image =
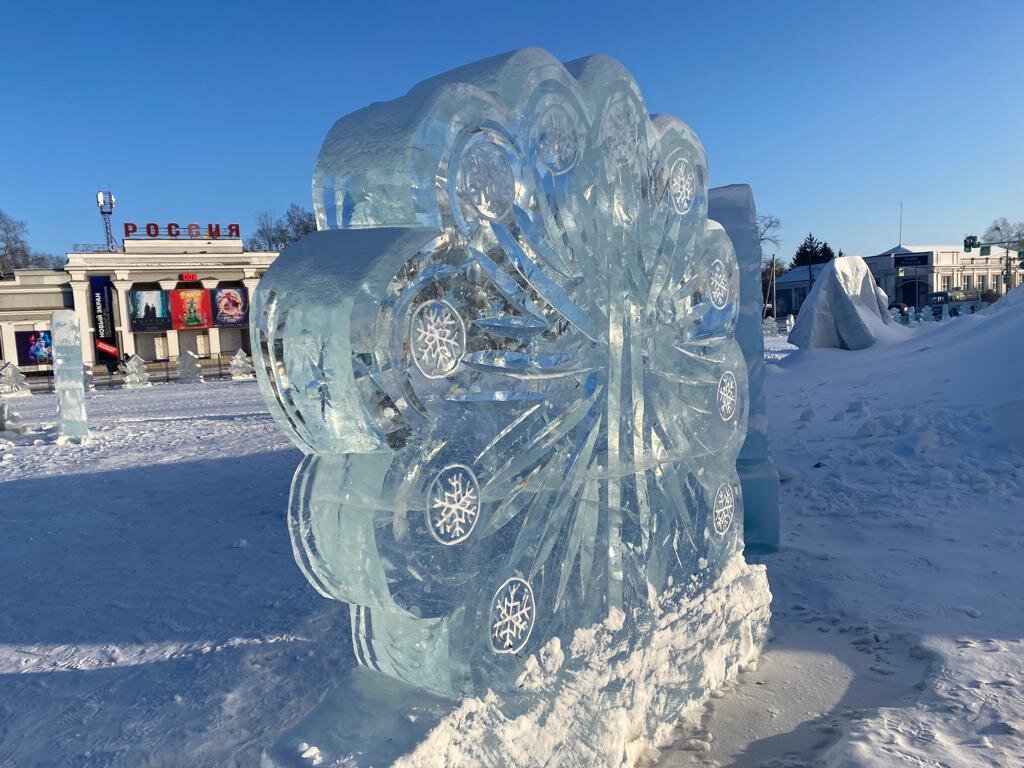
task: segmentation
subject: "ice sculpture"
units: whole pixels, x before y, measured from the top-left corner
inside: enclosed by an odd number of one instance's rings
[[[638,87],[620,63],[600,55],[564,65],[535,48],[489,59],[426,81],[395,102],[373,105],[338,121],[326,137],[316,165],[313,192],[319,229],[282,253],[261,280],[253,300],[253,347],[259,385],[277,420],[306,454],[293,479],[289,521],[296,560],[322,595],[351,603],[353,649],[360,663],[436,694],[456,697],[495,691],[510,718],[535,703],[570,695],[572,677],[614,656],[633,659],[572,708],[577,736],[607,729],[612,712],[628,710],[649,739],[686,704],[708,695],[708,653],[721,673],[756,654],[766,628],[768,594],[763,572],[742,562],[742,501],[736,466],[747,414],[746,365],[734,338],[739,279],[733,247],[721,226],[707,219],[706,157],[692,129],[671,116],[649,118]],[[568,650],[557,664],[527,660],[555,646]],[[548,682],[523,684],[530,669]]]
[[[91,366],[87,364],[83,364],[83,386],[88,398],[89,393],[95,391],[94,382],[94,374]]]
[[[79,439],[89,436],[85,404],[85,388],[83,378],[83,365],[80,330],[78,320],[74,310],[56,310],[51,316],[54,374],[60,433],[61,437]]]
[[[132,355],[125,364],[124,386],[128,388],[136,388],[153,386],[149,380],[150,376],[147,369],[145,361],[137,355]]]
[[[785,329],[787,335],[792,332],[795,325],[795,319],[793,315],[789,313],[785,320]]]
[[[194,353],[190,351],[184,351],[179,357],[177,365],[178,383],[202,383],[204,380],[201,365],[198,356]]]
[[[872,345],[883,328],[891,323],[887,296],[877,284],[864,259],[858,256],[841,256],[833,259],[825,265],[800,308],[796,321],[788,339],[790,343],[803,349],[815,347],[838,348],[850,350],[862,349]]]
[[[27,428],[20,422],[20,417],[13,409],[10,404],[0,397],[0,433],[6,432],[14,434],[21,434],[25,432]]]
[[[770,443],[768,435],[764,329],[760,322],[764,314],[762,287],[762,252],[753,192],[748,184],[734,184],[709,190],[709,217],[723,225],[736,253],[740,277],[739,286],[740,306],[735,335],[746,361],[748,392],[748,411],[747,434],[737,460],[744,504],[743,534],[746,552],[777,551],[780,545],[781,527],[779,504],[779,475],[770,454]]]
[[[0,396],[7,398],[31,395],[31,391],[26,381],[26,377],[14,363],[8,363],[0,367]]]
[[[239,349],[232,358],[230,364],[231,378],[234,380],[248,380],[254,377],[254,369],[243,349]]]
[[[770,316],[766,316],[763,321],[763,335],[770,337],[777,336],[779,332],[777,320]]]

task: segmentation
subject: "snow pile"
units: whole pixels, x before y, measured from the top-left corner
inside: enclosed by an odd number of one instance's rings
[[[1024,766],[1024,590],[1024,506],[1024,364],[1019,353],[1024,335],[1024,292],[1017,290],[985,312],[907,329],[901,341],[889,338],[855,355],[836,349],[802,350],[767,368],[772,450],[783,477],[780,499],[784,511],[782,551],[764,557],[773,591],[772,642],[734,692],[714,703],[701,726],[688,732],[658,766],[688,765],[687,739],[710,745],[702,759],[739,768],[805,766],[833,768]]]
[[[876,284],[865,261],[860,256],[846,256],[833,259],[825,266],[802,305],[794,327],[789,336],[789,342],[803,349],[815,347],[837,348],[856,350],[871,346],[890,321],[887,296]]]

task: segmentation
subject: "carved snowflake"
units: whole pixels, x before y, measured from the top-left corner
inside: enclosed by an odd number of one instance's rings
[[[734,374],[730,371],[726,371],[720,378],[717,391],[717,399],[719,412],[720,416],[723,421],[729,421],[736,415],[737,401],[737,382]]]
[[[423,374],[429,378],[441,378],[453,372],[457,367],[463,355],[465,346],[465,327],[460,315],[446,300],[430,300],[419,307],[413,317],[413,355],[417,366]]]
[[[602,134],[609,171],[614,172],[615,166],[632,164],[637,155],[638,131],[634,110],[624,96],[618,95],[610,101],[603,115]]]
[[[478,519],[480,508],[478,484],[474,474],[469,468],[462,465],[452,465],[442,470],[433,482],[430,495],[430,508],[427,512],[428,525],[433,536],[441,544],[449,546],[465,541],[474,529]]]
[[[557,104],[551,104],[538,120],[537,139],[538,154],[541,160],[553,173],[560,174],[568,170],[575,164],[578,153],[578,136],[571,116],[565,108]]]
[[[724,265],[721,261],[715,260],[712,265],[709,277],[709,291],[711,302],[716,309],[722,309],[727,305],[729,298],[729,282],[728,273]]]
[[[732,524],[735,508],[735,498],[733,490],[731,486],[727,484],[722,484],[718,489],[715,496],[713,508],[713,525],[716,532],[720,535],[724,535]]]
[[[460,197],[467,201],[482,215],[490,219],[500,219],[508,214],[514,202],[515,180],[511,166],[503,149],[482,134],[467,144],[462,158],[457,179],[457,190]]]
[[[679,158],[673,165],[670,172],[670,192],[675,209],[681,215],[688,213],[695,199],[697,186],[695,173],[690,163],[684,158]]]
[[[491,645],[494,652],[512,654],[517,653],[525,647],[535,622],[535,604],[533,591],[529,583],[522,578],[512,577],[502,584],[495,593],[491,606]]]

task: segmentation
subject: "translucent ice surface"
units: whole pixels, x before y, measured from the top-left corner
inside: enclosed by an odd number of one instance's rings
[[[178,383],[199,383],[204,382],[201,365],[197,354],[190,351],[183,351],[179,357],[177,365]]]
[[[144,360],[137,355],[132,355],[125,364],[124,385],[128,388],[146,387],[151,386],[150,377]]]
[[[294,477],[288,518],[296,560],[317,591],[352,605],[352,643],[360,663],[446,696],[515,689],[525,660],[555,638],[568,648],[576,631],[604,623],[622,653],[641,652],[655,643],[657,622],[707,592],[742,545],[742,502],[735,461],[746,430],[746,365],[734,338],[739,280],[733,246],[721,226],[707,219],[707,167],[704,148],[690,127],[672,116],[649,117],[637,84],[619,63],[603,56],[562,64],[541,50],[525,50],[479,62],[421,83],[397,101],[373,105],[339,120],[326,137],[316,165],[313,195],[320,230],[284,251],[261,280],[254,299],[253,350],[260,386],[278,421],[306,454]],[[703,670],[694,667],[666,693],[683,702],[698,688]],[[763,623],[745,629],[747,638],[763,636]]]
[[[31,394],[30,389],[27,383],[25,374],[13,363],[7,363],[0,367],[0,397],[6,398],[24,396]]]
[[[77,316],[73,310],[59,310],[52,313],[51,319],[53,350],[54,377],[57,400],[60,436],[71,438],[81,438],[89,436],[85,404],[86,395],[83,377],[83,362],[80,331]]]
[[[230,367],[231,376],[233,380],[244,380],[251,379],[254,374],[254,369],[243,349],[239,349],[231,359],[229,369]]]

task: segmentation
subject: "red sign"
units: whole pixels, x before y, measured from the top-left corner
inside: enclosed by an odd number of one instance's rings
[[[117,347],[102,340],[96,339],[95,344],[96,348],[101,351],[117,357],[119,353],[119,351]]]
[[[190,273],[179,273],[179,281],[189,282],[193,282],[198,281],[198,274],[189,272]]]
[[[150,222],[144,225],[144,232],[146,237],[153,238],[165,237],[174,239],[182,236],[194,239],[217,239],[221,237],[222,229],[221,224],[207,224],[204,231],[199,224],[191,223],[183,227],[177,223],[169,223],[163,228],[157,223]],[[124,222],[124,238],[130,238],[140,232],[138,224],[130,222]],[[225,226],[227,238],[240,238],[240,226],[236,224],[229,224]]]
[[[209,291],[200,289],[179,289],[170,292],[170,302],[172,326],[175,330],[184,329],[197,329],[210,328],[212,324],[212,313],[210,295]]]

